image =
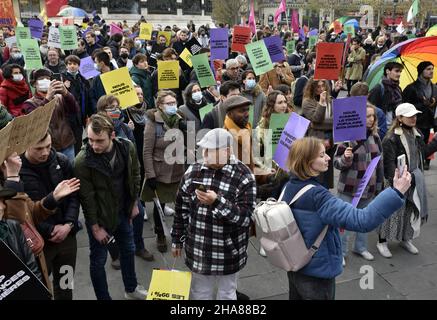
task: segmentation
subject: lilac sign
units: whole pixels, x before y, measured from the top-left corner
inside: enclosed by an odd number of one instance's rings
[[[30,19],[28,22],[28,26],[30,29],[31,34],[32,38],[41,39],[43,32],[43,28],[44,24],[41,20],[37,19]]]
[[[366,109],[367,97],[363,96],[354,97],[339,99],[335,99],[333,103],[333,131],[334,143],[349,141],[357,141],[366,139]]]
[[[351,204],[355,207],[357,206],[367,185],[369,182],[377,166],[379,161],[381,158],[381,156],[376,156],[370,163],[364,175],[361,180]]]
[[[215,28],[210,30],[210,34],[211,36],[210,40],[211,56],[211,60],[218,59],[224,60],[228,59],[229,51],[228,29],[226,28]]]
[[[88,80],[89,79],[97,76],[100,75],[100,72],[95,69],[94,66],[94,62],[92,58],[93,57],[87,57],[81,59],[79,70],[81,75],[87,79]]]
[[[282,46],[282,41],[280,37],[278,36],[271,36],[269,37],[263,39],[263,40],[266,46],[270,56],[272,62],[280,62],[285,60],[285,58]]]
[[[277,146],[273,159],[278,165],[278,166],[287,171],[286,164],[289,152],[291,146],[294,141],[301,138],[305,136],[307,130],[310,124],[310,121],[296,113],[292,113],[283,131],[280,139]]]

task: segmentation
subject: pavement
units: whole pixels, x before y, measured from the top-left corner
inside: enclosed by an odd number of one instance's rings
[[[377,236],[375,232],[369,233],[368,249],[375,257],[374,261],[368,261],[350,252],[346,261],[347,265],[343,272],[336,280],[336,300],[393,300],[406,299],[411,300],[422,299],[433,300],[437,299],[437,161],[433,160],[431,164],[431,171],[425,171],[430,212],[428,222],[422,227],[420,236],[413,242],[419,250],[419,255],[413,255],[404,250],[395,242],[390,242],[389,247],[393,255],[392,259],[387,259],[379,255],[376,246]],[[259,248],[259,239],[251,238],[248,249],[248,261],[246,266],[240,273],[238,284],[238,289],[252,299],[269,300],[288,300],[288,281],[286,272],[274,267],[264,258],[258,254]],[[148,288],[153,268],[170,268],[174,265],[177,270],[188,270],[180,258],[175,261],[170,252],[162,254],[157,249],[151,219],[144,223],[144,238],[146,247],[154,254],[155,260],[149,263],[135,256],[136,270],[138,282]],[[77,261],[74,285],[74,300],[96,300],[89,274],[89,245],[86,231],[82,230],[77,236],[78,242]],[[124,299],[124,293],[121,272],[111,268],[109,254],[106,269],[110,294],[113,299]],[[370,268],[362,266],[369,266],[373,268],[373,289],[360,289],[360,280],[364,276],[361,282],[371,285],[368,279],[371,275]],[[152,204],[148,202],[146,209],[148,216],[152,216],[153,209]],[[166,217],[166,224],[171,227],[172,223],[172,217]],[[366,269],[365,273],[360,273],[361,268]],[[351,238],[348,244],[354,244]],[[80,220],[84,222],[82,214]]]

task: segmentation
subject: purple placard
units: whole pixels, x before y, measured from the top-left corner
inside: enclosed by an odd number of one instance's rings
[[[369,182],[377,166],[379,161],[381,158],[381,156],[377,156],[371,161],[364,175],[361,180],[351,204],[355,207],[357,206],[367,185]]]
[[[287,171],[286,164],[289,152],[291,146],[294,141],[301,138],[305,136],[307,130],[310,124],[309,120],[293,112],[288,121],[283,131],[280,139],[277,146],[273,159],[278,165],[278,166]]]
[[[94,62],[92,58],[93,57],[87,57],[81,59],[79,70],[81,75],[87,79],[89,79],[97,76],[100,75],[100,72],[95,69],[94,66]]]
[[[210,34],[211,36],[210,40],[211,56],[211,61],[215,59],[219,59],[224,60],[228,59],[229,53],[229,43],[228,28],[215,28],[210,30]]]
[[[278,36],[271,36],[263,39],[269,53],[271,59],[273,63],[277,62],[281,62],[285,60],[285,58],[282,45],[282,41],[280,37]]]
[[[355,97],[345,98],[339,99],[335,99],[333,103],[333,131],[334,143],[349,141],[357,141],[366,139],[366,110],[367,96],[357,96]]]
[[[32,38],[41,39],[43,32],[44,23],[41,20],[37,19],[30,19],[28,22],[28,26],[30,30],[31,36]]]

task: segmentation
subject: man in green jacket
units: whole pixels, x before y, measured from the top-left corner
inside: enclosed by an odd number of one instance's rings
[[[81,181],[80,199],[84,214],[90,243],[90,274],[96,296],[100,300],[110,300],[105,270],[105,265],[108,251],[117,243],[119,248],[122,277],[125,288],[125,298],[144,300],[148,292],[142,286],[138,285],[135,271],[134,258],[135,247],[133,237],[132,219],[138,214],[138,207],[136,201],[140,188],[140,173],[138,159],[134,145],[128,140],[116,138],[112,121],[106,114],[96,114],[91,117],[87,127],[88,141],[77,156],[75,160],[75,174]]]

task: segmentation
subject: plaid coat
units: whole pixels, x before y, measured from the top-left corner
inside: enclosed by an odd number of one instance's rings
[[[173,247],[181,248],[184,244],[186,255],[186,265],[194,272],[206,275],[224,275],[236,273],[245,266],[247,259],[247,249],[249,237],[249,228],[253,218],[253,213],[256,203],[256,186],[255,179],[249,168],[232,155],[228,164],[219,170],[213,170],[200,163],[191,165],[182,179],[177,196],[175,206],[175,212],[173,227],[171,232]],[[203,205],[199,202],[195,193],[196,185],[193,181],[202,183],[207,189],[215,191],[219,197],[211,206]]]
[[[365,140],[351,143],[351,147],[353,148],[353,158],[349,160],[345,160],[344,153],[347,147],[344,143],[339,145],[334,157],[334,167],[339,170],[341,170],[338,185],[338,192],[349,196],[354,197],[361,180],[372,159],[382,154],[382,144],[378,135],[371,135]],[[384,178],[383,159],[380,159],[375,171],[372,176],[362,195],[362,199],[370,199],[376,196],[382,190],[383,186]]]

